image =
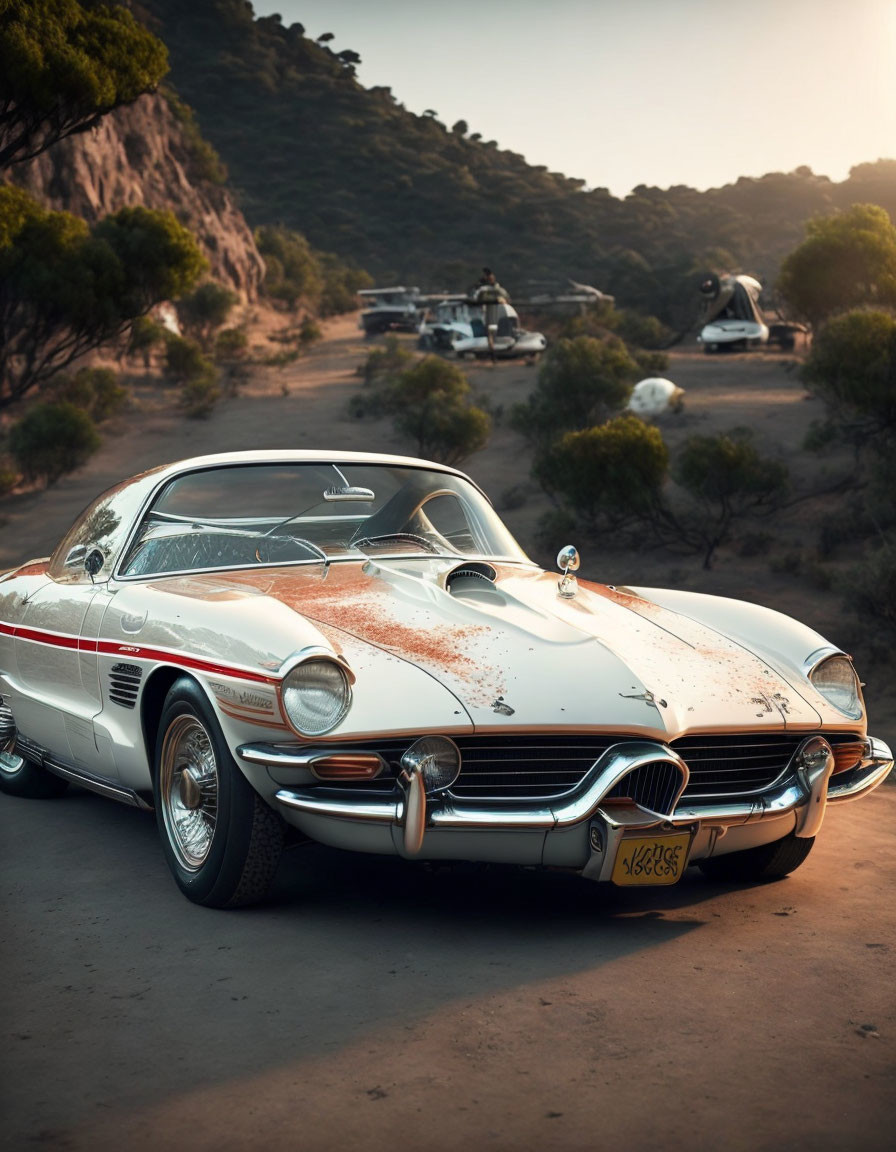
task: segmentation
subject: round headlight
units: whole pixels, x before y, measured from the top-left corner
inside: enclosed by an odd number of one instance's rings
[[[817,665],[809,675],[810,682],[819,694],[846,716],[852,719],[862,719],[863,709],[859,683],[851,661],[845,655],[834,655]]]
[[[332,660],[322,659],[311,659],[297,665],[284,678],[281,688],[281,696],[287,717],[292,727],[300,734],[312,736],[320,735],[332,729],[344,718],[351,704],[351,690],[348,678],[344,670]]]

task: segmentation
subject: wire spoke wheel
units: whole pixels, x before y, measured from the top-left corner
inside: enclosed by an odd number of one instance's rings
[[[197,872],[208,858],[218,821],[219,789],[219,774],[216,756],[209,734],[199,719],[192,715],[182,714],[174,718],[165,732],[161,755],[160,778],[161,808],[168,839],[180,865],[188,872]]]

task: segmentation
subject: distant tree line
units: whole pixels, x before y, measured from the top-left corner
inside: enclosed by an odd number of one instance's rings
[[[473,114],[446,127],[432,108],[418,116],[406,110],[386,87],[365,89],[323,38],[311,39],[300,25],[286,27],[272,16],[256,20],[242,0],[141,0],[156,19],[171,54],[173,82],[199,114],[205,132],[227,164],[253,226],[281,226],[304,235],[312,249],[331,252],[368,270],[376,278],[443,288],[467,286],[472,269],[486,262],[500,268],[502,281],[521,299],[545,284],[562,285],[568,276],[614,294],[621,306],[657,317],[675,334],[693,324],[700,308],[696,287],[706,270],[751,272],[771,291],[783,257],[799,244],[807,220],[864,201],[896,212],[896,162],[859,165],[839,184],[802,167],[701,192],[682,185],[663,190],[641,185],[624,199],[543,168],[471,131]]]

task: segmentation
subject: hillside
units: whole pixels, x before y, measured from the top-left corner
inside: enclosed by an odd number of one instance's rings
[[[447,285],[466,285],[484,261],[495,264],[506,284],[523,285],[572,277],[614,292],[623,304],[639,306],[673,321],[683,286],[706,266],[750,271],[771,285],[781,257],[801,239],[807,217],[858,201],[872,200],[896,211],[896,162],[862,165],[840,184],[803,167],[702,192],[681,185],[665,190],[641,186],[624,200],[529,163],[522,156],[403,108],[386,88],[365,89],[356,79],[351,52],[336,54],[304,36],[301,25],[283,26],[278,15],[257,19],[245,0],[143,0],[132,6],[169,45],[174,86],[196,110],[202,129],[224,158],[251,223],[283,223],[306,234],[313,245],[356,261],[378,277]],[[799,139],[794,136],[794,160],[799,161]],[[475,129],[475,108],[469,109],[469,123]]]
[[[48,208],[70,211],[92,222],[123,207],[142,205],[155,209],[169,209],[190,229],[206,256],[212,276],[234,287],[245,300],[255,300],[264,272],[264,264],[246,220],[223,181],[225,174],[218,160],[199,135],[188,111],[171,93],[147,95],[105,116],[94,130],[63,139],[31,162],[14,167],[9,175]]]

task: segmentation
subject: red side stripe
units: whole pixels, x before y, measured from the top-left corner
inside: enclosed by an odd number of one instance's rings
[[[48,646],[97,654],[113,655],[138,660],[147,660],[172,664],[182,667],[211,674],[271,685],[276,685],[280,682],[278,677],[202,659],[178,652],[91,638],[82,639],[75,636],[10,625],[0,622],[0,634]]]

